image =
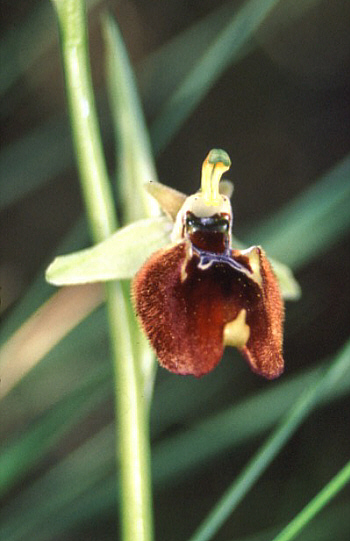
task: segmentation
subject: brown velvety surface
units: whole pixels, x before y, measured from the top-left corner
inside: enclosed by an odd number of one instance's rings
[[[225,324],[235,319],[243,307],[247,312],[247,323],[251,330],[249,341],[243,351],[254,371],[268,378],[275,378],[283,371],[283,359],[281,354],[283,305],[275,278],[263,252],[259,251],[263,290],[245,274],[226,264],[217,262],[205,269],[198,268],[199,256],[193,255],[186,264],[186,278],[181,281],[181,273],[186,257],[186,240],[173,247],[156,252],[146,263],[135,277],[133,288],[136,312],[143,328],[156,352],[161,365],[171,371],[180,374],[190,374],[201,376],[211,371],[221,359],[223,352],[223,333]],[[244,256],[235,250],[236,260],[244,264]]]

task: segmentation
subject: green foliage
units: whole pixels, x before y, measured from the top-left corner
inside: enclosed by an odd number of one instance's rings
[[[210,12],[183,12],[181,32],[167,34],[168,42],[154,37],[158,49],[144,58],[136,70],[140,87],[139,93],[125,47],[112,15],[97,11],[98,2],[91,2],[90,21],[94,39],[90,41],[90,53],[95,54],[97,28],[103,34],[104,50],[97,63],[106,64],[106,78],[95,88],[108,87],[109,119],[104,92],[98,91],[108,168],[101,172],[104,160],[97,119],[93,119],[93,135],[81,125],[76,126],[75,138],[83,132],[87,146],[100,146],[95,175],[106,183],[102,191],[92,191],[90,178],[83,187],[89,225],[47,227],[53,239],[45,245],[45,192],[63,184],[57,200],[56,220],[72,203],[75,217],[81,210],[79,202],[67,202],[72,177],[73,154],[61,91],[58,107],[45,111],[39,102],[22,124],[18,117],[37,85],[47,100],[52,91],[50,64],[43,61],[46,54],[58,63],[58,45],[53,10],[33,2],[33,7],[16,14],[16,22],[4,35],[0,47],[4,60],[0,90],[6,101],[1,116],[17,120],[17,126],[0,152],[0,204],[4,217],[20,227],[22,213],[33,227],[38,221],[31,269],[16,301],[4,311],[0,333],[0,380],[13,378],[14,386],[1,397],[0,492],[2,496],[1,540],[115,539],[116,502],[125,497],[125,478],[120,476],[125,425],[133,428],[132,413],[148,438],[147,421],[150,407],[156,537],[166,539],[267,541],[295,539],[303,527],[302,540],[343,540],[349,536],[348,503],[341,490],[349,481],[348,451],[342,437],[347,433],[350,383],[350,357],[348,337],[348,290],[344,277],[349,268],[349,156],[345,141],[324,156],[310,145],[303,155],[304,135],[296,130],[290,140],[304,161],[291,160],[293,179],[308,166],[295,187],[284,167],[286,187],[282,192],[278,172],[271,185],[258,189],[256,179],[235,177],[234,205],[239,236],[249,243],[260,243],[270,255],[291,267],[302,286],[302,298],[286,309],[286,374],[275,382],[263,383],[251,374],[237,354],[227,352],[221,365],[205,379],[193,380],[159,372],[154,390],[154,359],[133,318],[127,281],[107,289],[109,319],[102,307],[76,321],[55,302],[54,289],[45,282],[44,269],[56,255],[81,250],[89,244],[87,231],[108,250],[113,264],[117,252],[119,278],[129,278],[150,253],[168,240],[169,231],[153,225],[168,225],[141,187],[147,180],[157,180],[152,153],[165,152],[158,165],[180,191],[193,192],[181,176],[196,170],[209,147],[224,147],[234,159],[234,169],[243,170],[244,154],[238,140],[245,137],[248,123],[259,123],[258,137],[249,144],[271,145],[270,161],[274,159],[278,139],[269,140],[269,130],[277,118],[283,124],[283,106],[288,107],[288,95],[275,105],[277,110],[253,121],[249,110],[256,105],[264,112],[263,92],[272,93],[279,84],[306,94],[313,72],[296,76],[288,64],[280,68],[279,27],[296,47],[294,25],[315,24],[319,13],[326,30],[331,23],[322,10],[322,2],[308,1],[299,8],[292,1],[249,1],[221,4]],[[115,426],[111,397],[123,395],[124,375],[134,386],[137,408]],[[29,325],[46,305],[68,326],[63,335],[43,321],[40,329]],[[49,337],[53,345],[29,370],[17,371],[40,347],[42,336]],[[26,238],[20,244],[15,227],[6,225],[4,240],[9,236],[15,248],[8,261],[20,250],[27,259]],[[89,179],[94,166],[75,139],[78,162]],[[152,6],[146,3],[143,9],[134,4],[133,33]],[[130,40],[125,22],[132,13],[120,5],[121,29]],[[172,1],[173,14],[160,11],[155,26],[182,10]],[[117,222],[123,225],[142,219],[142,231],[130,225],[111,236]],[[82,284],[85,270],[74,265],[67,269]],[[25,209],[42,201],[40,215],[34,216]],[[342,2],[334,6],[334,18],[341,22]],[[236,200],[249,209],[245,224]],[[5,300],[10,281],[6,274],[1,290]],[[85,249],[80,255],[98,254],[98,247]],[[150,114],[149,131],[141,108]],[[281,267],[290,285],[289,268]],[[271,74],[260,71],[260,60]],[[104,270],[115,272],[107,260]],[[259,155],[248,158],[259,163]],[[86,273],[92,272],[89,258]]]

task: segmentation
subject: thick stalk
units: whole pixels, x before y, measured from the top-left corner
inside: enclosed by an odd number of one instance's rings
[[[106,291],[115,376],[115,399],[118,428],[117,440],[119,444],[118,463],[120,467],[120,484],[122,508],[122,523],[123,541],[152,541],[152,519],[150,477],[148,424],[147,408],[142,395],[143,383],[140,368],[135,361],[133,353],[132,334],[128,320],[126,295],[120,283],[109,283],[106,287]],[[74,141],[83,195],[93,237],[96,243],[103,240],[115,230],[117,222],[102,147],[94,100],[88,56],[85,4],[84,0],[53,0],[57,12],[61,36],[66,85]]]

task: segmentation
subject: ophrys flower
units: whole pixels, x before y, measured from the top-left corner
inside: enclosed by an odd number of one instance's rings
[[[254,371],[268,378],[276,378],[283,370],[282,343],[282,327],[284,315],[283,303],[277,280],[262,248],[255,246],[243,251],[231,249],[232,210],[228,196],[220,192],[219,183],[222,175],[230,166],[229,156],[222,150],[211,150],[203,164],[201,189],[198,193],[186,198],[176,217],[172,235],[172,244],[152,255],[136,275],[133,285],[136,312],[143,328],[157,354],[160,364],[172,372],[200,376],[211,371],[221,359],[225,345],[236,346],[246,358]]]
[[[281,292],[285,298],[293,299],[299,296],[299,287],[289,269],[284,265],[275,261],[271,264],[261,247],[255,246],[248,249],[241,249],[236,239],[232,237],[233,216],[230,201],[232,185],[220,177],[230,166],[229,156],[223,150],[212,150],[202,165],[201,191],[189,197],[160,183],[150,182],[146,187],[167,215],[137,221],[118,230],[102,243],[76,253],[56,258],[46,272],[47,280],[56,285],[67,285],[109,280],[133,278],[133,297],[138,318],[162,366],[175,373],[199,376],[208,373],[221,359],[225,346],[234,346],[241,351],[254,371],[270,379],[277,377],[283,370],[282,343],[284,310]]]

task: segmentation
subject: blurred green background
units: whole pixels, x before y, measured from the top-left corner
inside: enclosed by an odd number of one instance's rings
[[[248,2],[189,1],[171,0],[104,2],[93,1],[89,10],[90,54],[107,160],[113,181],[117,165],[111,115],[107,100],[104,48],[100,15],[107,7],[118,22],[133,65],[155,153],[159,180],[189,194],[199,187],[201,162],[212,147],[224,148],[233,159],[228,177],[236,184],[233,198],[234,234],[244,242],[264,245],[269,254],[292,266],[303,292],[300,301],[287,303],[285,333],[286,372],[277,382],[266,382],[250,372],[241,357],[230,348],[216,371],[202,379],[184,378],[158,370],[152,413],[152,434],[156,538],[178,541],[189,537],[278,420],[314,378],[314,370],[333,361],[349,339],[350,317],[350,3],[345,0],[279,1],[240,45],[236,45],[229,22]],[[0,243],[1,319],[1,379],[6,381],[6,372],[41,346],[40,326],[11,352],[11,336],[54,290],[44,282],[44,270],[56,254],[90,245],[86,226],[72,230],[83,211],[70,135],[56,21],[50,2],[2,2],[1,62]],[[107,335],[103,307],[99,308],[50,351],[3,399],[0,405],[0,476],[3,540],[107,540],[116,539],[113,448],[114,442],[112,388]],[[350,376],[349,369],[317,409],[310,415],[214,538],[221,541],[271,539],[270,530],[284,525],[330,480],[349,458]],[[350,533],[350,493],[345,489],[300,537],[304,540],[346,540]],[[244,34],[259,3],[255,2],[240,23],[238,36]],[[55,334],[48,324],[44,332]],[[63,309],[56,318],[65,318]]]

